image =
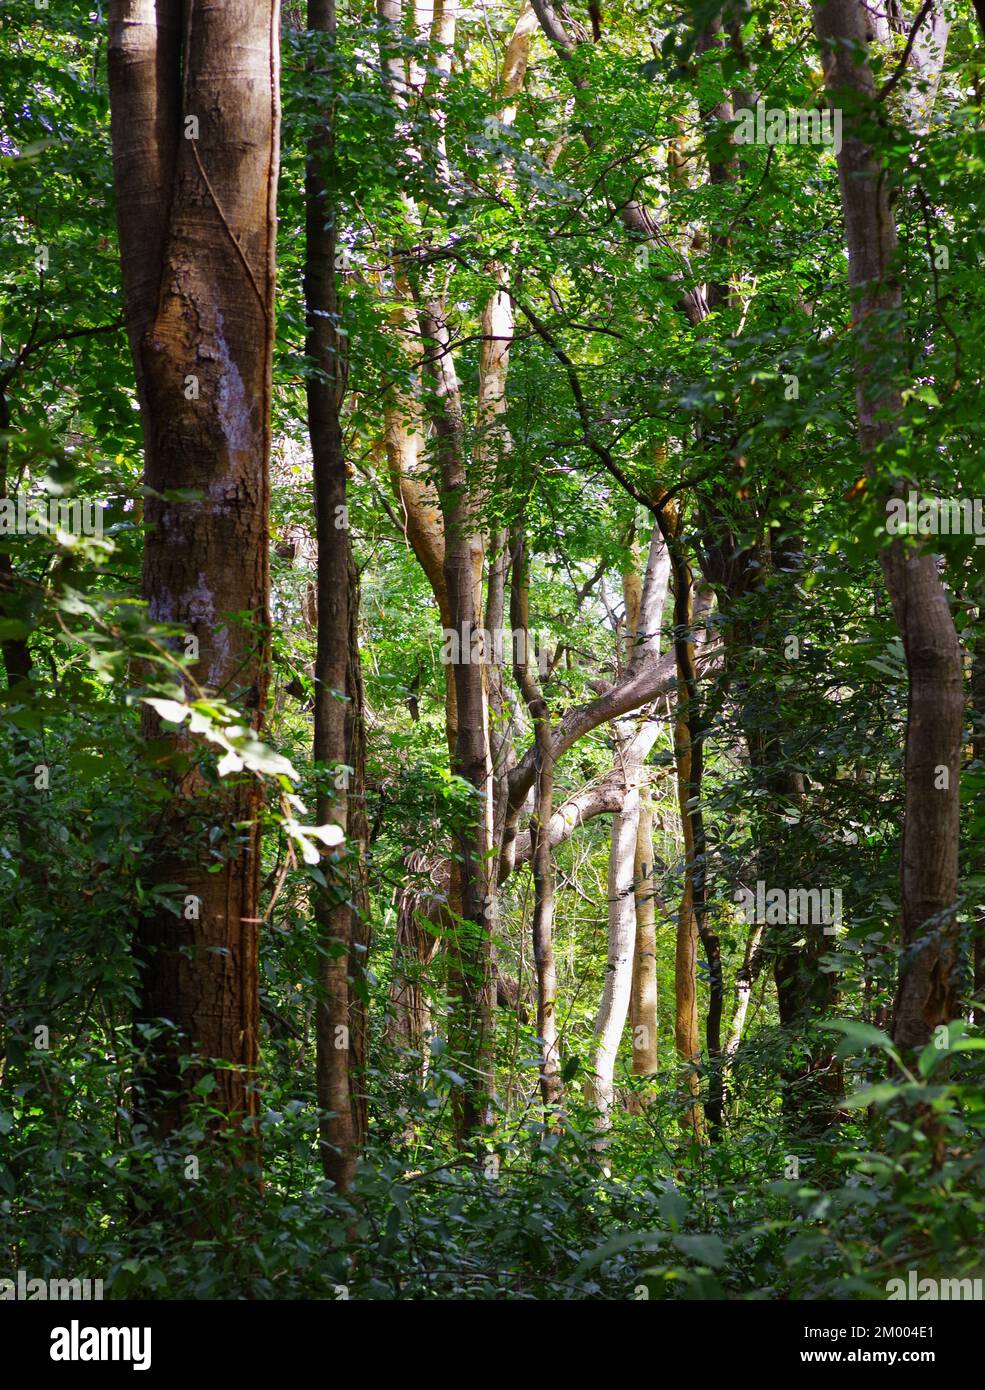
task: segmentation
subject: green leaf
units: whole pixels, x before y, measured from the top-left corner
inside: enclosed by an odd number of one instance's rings
[[[718,1269],[725,1263],[726,1257],[725,1247],[718,1236],[711,1234],[697,1234],[693,1235],[674,1235],[673,1244],[683,1255],[699,1263]]]

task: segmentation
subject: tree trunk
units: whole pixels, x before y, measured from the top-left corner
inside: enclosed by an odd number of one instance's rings
[[[677,772],[678,795],[684,844],[685,870],[681,899],[678,911],[675,957],[675,1043],[678,1057],[684,1063],[686,1087],[693,1099],[684,1122],[696,1139],[703,1140],[704,1130],[697,1099],[700,1094],[701,1049],[698,1028],[697,993],[697,955],[698,935],[693,896],[693,878],[688,866],[694,858],[693,828],[687,807],[691,783],[690,740],[683,703],[679,703],[674,729],[674,742]]]
[[[979,603],[977,607],[977,632],[969,686],[969,711],[972,736],[972,758],[978,764],[977,775],[980,779],[985,765],[985,625],[985,605]],[[985,906],[979,904],[976,908],[973,929],[972,962],[972,998],[978,1002],[972,1013],[973,1021],[979,1026],[985,1025]],[[982,856],[980,851],[974,867],[979,874],[983,869]]]
[[[658,1063],[658,1000],[656,958],[656,907],[657,903],[652,826],[653,810],[648,780],[641,784],[640,811],[637,833],[635,865],[636,932],[630,1014],[630,1021],[633,1037],[633,1071],[635,1075],[651,1076],[656,1074]]]
[[[145,444],[146,522],[143,590],[151,619],[177,627],[192,643],[191,680],[241,707],[245,719],[258,728],[266,700],[269,658],[267,525],[279,97],[277,5],[233,0],[221,7],[170,0],[114,0],[109,12],[109,66],[113,152],[127,324],[135,367]],[[183,883],[186,909],[178,918],[162,907],[149,908],[140,923],[136,947],[140,974],[137,1024],[171,1021],[166,1042],[155,1044],[145,1096],[158,1131],[171,1129],[183,1111],[182,1100],[201,1072],[178,1069],[180,1051],[223,1060],[211,1098],[220,1111],[250,1120],[258,1108],[253,1086],[258,1053],[258,880],[260,783],[250,776],[212,786],[199,773],[187,734],[170,735],[172,753],[166,773],[171,798],[148,859],[148,886]],[[148,716],[144,732],[157,736],[157,720]],[[175,498],[180,490],[194,490],[195,500]]]
[[[724,1051],[725,1058],[731,1061],[739,1047],[744,1029],[755,971],[756,955],[763,930],[762,924],[752,923],[748,932],[742,965],[735,976],[735,1002],[732,1021]]]
[[[312,450],[318,556],[313,757],[316,765],[318,824],[339,824],[349,841],[338,854],[324,853],[321,867],[328,885],[315,888],[314,903],[319,942],[319,993],[316,1020],[316,1066],[322,1160],[325,1173],[341,1190],[349,1186],[363,1137],[356,1095],[353,1002],[354,928],[359,926],[360,846],[351,842],[349,798],[353,770],[348,757],[354,741],[361,748],[360,709],[352,683],[358,678],[357,612],[350,611],[352,562],[346,503],[347,481],[341,417],[346,371],[343,336],[339,331],[340,304],[336,262],[338,242],[334,107],[327,107],[309,144],[305,184],[306,216],[305,278],[308,429]],[[310,67],[332,60],[336,28],[335,0],[308,0],[307,29],[325,37],[327,51],[308,61]]]
[[[8,690],[13,690],[19,683],[30,681],[33,664],[29,644],[25,638],[9,637],[0,642],[0,650],[4,663]],[[22,599],[11,555],[4,547],[0,552],[0,619],[23,622]],[[7,499],[7,464],[9,447],[5,433],[12,427],[6,391],[0,388],[0,500]],[[26,740],[21,740],[21,745],[26,745]]]
[[[934,555],[897,537],[879,556],[905,652],[909,680],[906,749],[906,786],[901,865],[901,951],[893,1037],[906,1050],[926,1044],[936,1027],[957,1016],[958,990],[956,908],[959,834],[959,772],[963,719],[962,660],[955,628]],[[859,132],[877,96],[867,52],[871,36],[868,13],[860,0],[831,0],[815,7],[815,25],[822,44],[826,87],[833,110],[844,104],[843,139],[838,161],[853,300],[852,319],[856,345],[856,395],[860,445],[868,477],[875,479],[884,462],[883,447],[891,444],[902,413],[901,394],[885,362],[899,359],[904,347],[897,323],[902,301],[895,275],[897,233],[885,169]]]
[[[424,348],[423,371],[430,388],[432,422],[436,441],[436,461],[442,481],[441,499],[444,528],[444,578],[451,628],[463,638],[452,666],[457,714],[453,770],[475,790],[473,803],[453,836],[461,907],[452,940],[451,976],[453,1049],[468,1069],[465,1085],[456,1091],[454,1109],[457,1137],[462,1144],[471,1144],[478,1130],[491,1122],[494,1038],[493,906],[495,885],[492,869],[492,772],[489,750],[488,710],[482,660],[473,659],[472,636],[481,629],[472,502],[465,468],[463,426],[459,388],[449,347],[449,334],[439,304],[420,304],[419,319]]]
[[[692,570],[681,538],[682,520],[681,509],[672,503],[657,514],[669,552],[674,580],[674,648],[678,677],[678,707],[674,736],[678,781],[678,793],[685,848],[685,884],[678,921],[676,981],[678,990],[678,1052],[687,1064],[689,1089],[696,1095],[699,1088],[700,1045],[695,1034],[696,992],[694,934],[702,941],[709,970],[709,993],[706,1032],[710,1083],[704,1109],[713,1136],[720,1132],[724,1107],[721,1066],[721,1031],[724,991],[719,939],[708,924],[706,881],[707,853],[702,806],[703,758],[704,742],[692,630],[694,614]]]
[[[585,1100],[599,1109],[602,1126],[607,1125],[614,1100],[614,1076],[616,1059],[630,1004],[636,929],[636,917],[634,884],[636,843],[640,805],[639,781],[628,774],[623,804],[613,817],[608,868],[608,950],[606,978],[595,1026],[595,1047],[592,1069],[585,1083]]]
[[[550,712],[531,665],[527,565],[521,515],[512,551],[511,621],[514,643],[514,675],[534,725],[539,760],[534,808],[530,824],[534,901],[532,932],[537,988],[537,1018],[541,1060],[540,1080],[544,1105],[550,1107],[557,1106],[562,1096],[556,1009],[557,980],[553,944],[554,898],[554,875],[550,828],[553,812],[554,766]]]
[[[595,1025],[595,1049],[592,1068],[585,1082],[585,1099],[600,1110],[600,1127],[607,1127],[614,1098],[614,1077],[617,1054],[630,1009],[636,948],[637,846],[644,765],[656,739],[659,722],[647,712],[637,730],[629,718],[616,721],[617,763],[622,779],[622,799],[612,821],[608,875],[608,954],[606,979]],[[658,663],[660,630],[669,577],[668,553],[658,528],[654,525],[643,586],[626,583],[624,591],[630,647],[627,675],[631,678]]]

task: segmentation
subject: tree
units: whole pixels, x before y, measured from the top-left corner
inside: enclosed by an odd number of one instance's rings
[[[894,1038],[904,1049],[921,1046],[957,1013],[958,979],[956,965],[959,826],[959,777],[964,711],[962,655],[945,589],[933,553],[898,536],[879,555],[906,656],[909,683],[906,746],[906,797],[901,858],[900,978],[894,1013]],[[888,94],[893,78],[878,93],[867,56],[874,34],[869,11],[857,0],[833,0],[815,9],[815,24],[823,49],[825,80],[832,108],[844,107],[844,135],[838,161],[852,291],[852,324],[856,342],[856,395],[860,447],[872,491],[887,500],[904,494],[904,480],[893,476],[892,449],[903,414],[902,394],[896,382],[902,300],[897,275],[897,233],[885,166],[875,146],[876,104]]]
[[[268,562],[267,543],[279,109],[277,6],[239,1],[218,7],[172,0],[115,0],[110,9],[108,50],[114,168],[127,325],[143,426],[147,499],[143,591],[151,618],[173,631],[176,652],[187,656],[187,685],[234,705],[251,728],[259,729],[266,703],[269,667]],[[156,715],[146,716],[145,737],[161,738],[161,778],[167,792],[156,812],[157,831],[146,871],[145,905],[135,943],[141,977],[136,1021],[165,1033],[152,1049],[144,1100],[158,1130],[166,1131],[181,1119],[183,1096],[202,1073],[178,1066],[181,1052],[219,1061],[214,1098],[218,1111],[247,1122],[257,1114],[260,787],[252,776],[217,783],[205,774],[188,733],[160,734]]]

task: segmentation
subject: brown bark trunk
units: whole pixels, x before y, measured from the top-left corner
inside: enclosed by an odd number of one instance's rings
[[[713,1137],[720,1131],[723,1119],[722,1060],[721,1031],[724,1000],[724,988],[719,937],[708,924],[706,884],[707,849],[701,800],[703,775],[703,732],[692,635],[693,613],[693,575],[681,537],[681,515],[678,508],[666,508],[659,514],[661,528],[670,553],[674,584],[674,647],[678,676],[678,713],[675,725],[679,799],[684,833],[686,886],[679,920],[678,956],[679,984],[686,988],[684,1003],[690,1012],[690,994],[696,987],[683,979],[683,971],[692,954],[692,932],[696,932],[702,943],[709,971],[709,995],[705,1029],[709,1071],[708,1095],[703,1108]],[[687,1027],[682,1029],[678,1047],[692,1046],[690,1071],[692,1090],[698,1081],[693,1066],[700,1061],[700,1047],[687,1034],[691,1023],[688,1012]]]
[[[311,441],[318,556],[313,757],[316,767],[318,824],[338,824],[348,838],[340,853],[323,855],[322,869],[327,885],[314,888],[314,905],[319,941],[319,994],[316,1018],[316,1067],[322,1161],[325,1174],[342,1190],[350,1185],[362,1139],[355,1070],[354,1023],[354,928],[359,929],[360,844],[353,843],[349,801],[353,769],[348,759],[354,743],[361,748],[361,709],[354,684],[358,680],[357,611],[353,611],[352,559],[346,507],[347,481],[341,417],[346,371],[343,336],[339,332],[340,302],[336,263],[338,240],[336,193],[334,108],[325,109],[309,145],[305,184],[306,216],[305,294],[307,318],[306,352],[309,368],[306,389],[309,436]],[[329,49],[334,49],[336,19],[334,0],[308,0],[307,29],[325,36]]]
[[[452,767],[474,790],[474,802],[453,837],[461,906],[453,937],[451,972],[453,1050],[464,1058],[468,1070],[465,1085],[456,1091],[454,1109],[457,1138],[465,1145],[472,1142],[478,1130],[491,1122],[494,1052],[493,906],[495,886],[492,874],[492,773],[489,754],[488,711],[482,661],[474,660],[471,637],[481,626],[475,556],[476,536],[464,459],[463,423],[457,378],[448,345],[449,335],[439,304],[420,304],[419,319],[424,348],[423,369],[430,393],[432,423],[436,440],[436,461],[440,469],[444,541],[443,573],[451,628],[463,638],[452,666],[458,719]]]
[[[145,480],[149,489],[143,587],[151,619],[175,626],[198,642],[189,677],[235,705],[258,728],[266,700],[269,641],[267,526],[278,128],[278,6],[234,0],[220,7],[169,0],[114,0],[109,13],[109,67],[114,165],[127,323],[135,366],[145,442]],[[248,776],[212,787],[200,775],[186,734],[171,736],[166,821],[149,855],[149,884],[182,883],[190,909],[177,918],[161,907],[148,910],[140,924],[136,949],[141,973],[137,1023],[170,1020],[177,1035],[155,1045],[145,1097],[159,1129],[170,1129],[199,1071],[178,1072],[181,1050],[224,1061],[212,1099],[227,1116],[255,1117],[254,1077],[258,1051],[258,879],[260,784]],[[193,490],[197,500],[174,500],[175,490]],[[157,734],[157,720],[147,718],[146,734]]]
[[[937,1026],[956,1017],[958,980],[956,965],[958,925],[956,919],[959,825],[959,772],[963,716],[961,651],[934,555],[896,538],[879,556],[905,652],[909,679],[906,749],[906,786],[901,865],[901,956],[894,1022],[894,1041],[904,1049],[925,1045]],[[838,160],[853,299],[852,319],[856,345],[856,394],[860,445],[868,476],[877,477],[880,448],[891,441],[902,413],[901,395],[886,362],[903,351],[897,322],[902,300],[895,276],[897,237],[885,168],[859,132],[875,99],[875,85],[867,54],[870,38],[869,15],[860,0],[833,0],[815,7],[815,24],[822,47],[828,100],[836,110],[844,103],[843,140]]]
[[[636,871],[641,788],[646,779],[645,764],[660,724],[648,713],[637,729],[629,718],[615,721],[616,757],[622,792],[612,823],[608,873],[608,946],[606,978],[594,1028],[595,1044],[592,1067],[585,1084],[585,1099],[599,1109],[599,1128],[607,1128],[615,1096],[614,1079],[616,1058],[630,1009],[635,958],[638,880]],[[652,534],[645,578],[641,587],[634,575],[624,579],[628,676],[658,665],[659,639],[669,571],[667,551],[656,526]]]
[[[527,566],[521,516],[512,550],[511,622],[515,647],[514,674],[533,723],[538,754],[538,767],[535,802],[530,824],[534,901],[532,931],[537,987],[537,1020],[541,1059],[540,1082],[545,1107],[556,1106],[562,1098],[556,1008],[557,980],[553,944],[554,896],[554,875],[550,828],[553,812],[554,768],[550,712],[531,665]]]
[[[369,849],[370,833],[366,804],[366,742],[365,705],[358,631],[360,603],[359,575],[350,549],[348,580],[349,593],[348,602],[349,625],[346,722],[346,762],[350,772],[347,800],[347,862],[349,873],[351,924],[349,942],[348,1009],[349,1045],[349,1097],[356,1145],[362,1145],[368,1133],[368,1106],[365,1084],[369,1039],[368,961],[372,942],[369,891]]]
[[[424,987],[427,972],[438,951],[439,937],[436,930],[429,930],[425,923],[433,922],[438,930],[448,933],[454,928],[454,918],[449,909],[451,866],[448,860],[442,859],[434,866],[421,851],[413,851],[404,858],[404,870],[410,876],[430,871],[435,882],[435,894],[430,895],[413,882],[403,884],[397,898],[397,917],[387,1031],[388,1040],[400,1054],[416,1054],[420,1059],[415,1068],[423,1078],[425,1068],[424,1050],[432,1016]]]
[[[977,628],[979,635],[976,640],[969,686],[969,699],[972,736],[972,755],[979,768],[985,767],[985,626],[985,606],[979,603],[977,613]],[[979,1026],[985,1023],[985,906],[980,905],[975,908],[972,953],[972,998],[979,1002],[973,1011],[974,1022]],[[975,868],[981,873],[983,859],[980,853]]]
[[[698,935],[693,902],[693,882],[691,874],[686,870],[678,913],[675,955],[675,1042],[677,1053],[685,1068],[685,1085],[693,1099],[683,1123],[698,1140],[703,1139],[704,1129],[699,1109],[701,1052],[698,1028],[697,993],[697,955]],[[680,709],[673,728],[677,771],[678,793],[684,842],[685,864],[693,860],[693,829],[687,809],[690,781],[690,740],[686,722]]]
[[[652,826],[653,812],[649,783],[641,783],[640,813],[637,831],[635,865],[636,938],[630,1011],[630,1022],[633,1035],[633,1071],[635,1075],[650,1076],[656,1074],[658,1063],[658,1003],[656,957],[656,909],[657,903]]]
[[[8,689],[13,690],[15,686],[30,679],[32,671],[32,660],[28,642],[20,637],[4,639],[0,644],[0,650],[4,663]],[[13,621],[23,621],[23,616],[18,601],[20,593],[11,555],[4,547],[0,552],[0,618]],[[7,469],[8,447],[7,440],[3,437],[0,441],[0,502],[7,497]],[[7,396],[4,390],[0,389],[0,432],[7,432],[12,427]]]

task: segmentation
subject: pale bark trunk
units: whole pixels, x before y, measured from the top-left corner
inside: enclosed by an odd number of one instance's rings
[[[655,906],[656,896],[653,839],[653,810],[647,769],[643,761],[640,771],[640,805],[636,841],[634,871],[636,930],[630,1003],[630,1025],[632,1040],[632,1070],[636,1075],[654,1075],[657,1069],[657,991]],[[655,657],[659,652],[659,632],[641,632],[640,616],[643,608],[644,584],[634,569],[622,577],[627,637],[626,664],[628,669],[646,650]],[[650,597],[651,623],[654,610],[659,609],[658,626],[662,617],[669,567],[669,557],[656,526],[652,529],[654,546],[660,539],[660,548],[652,553],[647,565],[647,576],[654,576],[654,567],[663,563],[663,588],[655,604]]]
[[[747,938],[742,967],[738,971],[735,978],[735,1004],[728,1037],[724,1050],[724,1056],[728,1061],[736,1054],[742,1038],[751,994],[754,972],[754,964],[763,929],[761,924],[756,923],[751,926]]]
[[[639,731],[626,719],[616,723],[617,758],[624,780],[623,800],[612,822],[608,874],[608,951],[606,980],[595,1026],[595,1047],[592,1068],[585,1081],[585,1099],[598,1109],[600,1127],[607,1127],[614,1099],[615,1063],[630,1007],[636,945],[637,841],[640,813],[640,783],[645,778],[644,765],[660,726],[654,718],[646,716]],[[666,548],[654,526],[644,583],[638,597],[634,584],[627,585],[627,612],[633,637],[627,675],[632,678],[658,663],[660,624],[667,591],[669,564]]]
[[[628,779],[622,806],[613,818],[611,834],[607,887],[608,909],[608,951],[605,983],[595,1026],[595,1046],[592,1069],[585,1082],[585,1100],[599,1110],[601,1126],[607,1125],[614,1100],[614,1074],[617,1055],[628,1013],[631,993],[636,927],[634,880],[636,843],[640,800],[638,781],[630,783]]]

